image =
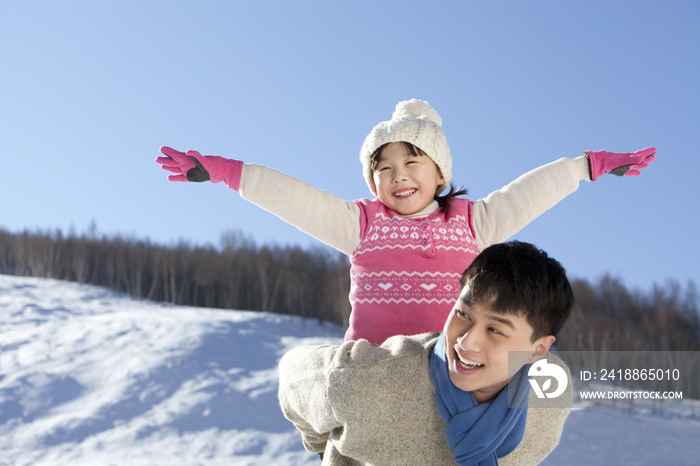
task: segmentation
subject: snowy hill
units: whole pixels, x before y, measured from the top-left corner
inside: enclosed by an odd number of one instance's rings
[[[101,288],[53,280],[0,276],[0,465],[276,465],[320,465],[318,458],[305,452],[296,431],[280,412],[277,401],[277,361],[287,350],[298,345],[341,342],[342,329],[295,317],[253,312],[207,310],[164,305],[135,299]],[[629,414],[620,410],[578,409],[569,416],[561,444],[546,461],[546,465],[577,464],[700,464],[700,420],[688,415],[653,415],[640,411]]]
[[[298,345],[340,341],[341,329],[321,326],[301,318],[251,312],[232,312],[173,307],[134,299],[105,289],[52,280],[0,276],[0,464],[71,465],[288,465],[317,464],[317,458],[306,453],[293,426],[283,417],[277,403],[277,361],[289,349]]]

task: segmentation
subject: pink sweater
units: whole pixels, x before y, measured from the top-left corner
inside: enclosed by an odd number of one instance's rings
[[[378,200],[356,200],[361,212],[361,244],[351,256],[351,286],[350,299],[353,310],[345,337],[346,341],[364,338],[377,346],[393,335],[411,335],[428,332],[440,332],[449,313],[459,294],[459,279],[462,273],[480,252],[475,240],[471,215],[471,202],[466,199],[454,199],[448,214],[439,209],[423,219],[406,219],[386,207]]]
[[[589,180],[588,161],[584,156],[574,159],[563,158],[528,172],[506,186],[474,202],[456,199],[448,215],[434,209],[432,205],[413,216],[420,219],[407,219],[386,208],[377,200],[345,200],[287,175],[259,165],[247,164],[243,167],[240,192],[243,197],[314,237],[351,257],[351,299],[353,307],[346,339],[364,338],[378,345],[389,336],[441,331],[446,316],[459,293],[458,278],[481,249],[505,240],[578,188],[579,180]]]

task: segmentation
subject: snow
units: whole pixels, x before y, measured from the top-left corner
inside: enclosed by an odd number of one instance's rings
[[[0,465],[260,465],[320,465],[318,458],[306,452],[294,427],[281,414],[277,400],[277,362],[286,351],[301,344],[337,344],[343,339],[340,328],[297,317],[246,311],[209,310],[160,304],[136,299],[103,288],[53,280],[0,275]],[[700,419],[685,411],[587,407],[574,410],[568,419],[560,445],[543,464],[550,465],[657,464],[700,465]]]

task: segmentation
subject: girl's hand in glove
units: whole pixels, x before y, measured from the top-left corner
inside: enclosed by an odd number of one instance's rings
[[[620,176],[640,176],[640,170],[646,168],[650,162],[655,160],[656,147],[650,147],[639,151],[631,153],[615,153],[603,151],[587,151],[583,153],[589,160],[589,165],[591,181],[595,181],[601,176],[608,173]]]
[[[181,182],[187,181],[196,182],[210,181],[214,184],[223,181],[231,189],[238,192],[243,162],[216,156],[205,156],[194,150],[189,150],[185,153],[177,151],[164,145],[159,151],[166,157],[156,157],[156,163],[161,164],[163,170],[175,173],[175,175],[169,175],[167,180]]]

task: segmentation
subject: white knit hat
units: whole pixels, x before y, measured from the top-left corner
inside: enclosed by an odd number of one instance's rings
[[[452,161],[448,145],[441,127],[442,120],[436,111],[425,101],[411,99],[397,104],[391,120],[379,123],[366,138],[360,153],[360,159],[366,181],[372,193],[376,196],[376,188],[371,167],[371,156],[382,145],[393,142],[408,142],[419,148],[429,156],[437,165],[444,180],[443,184],[437,188],[438,193],[448,187],[452,178],[451,169]]]

